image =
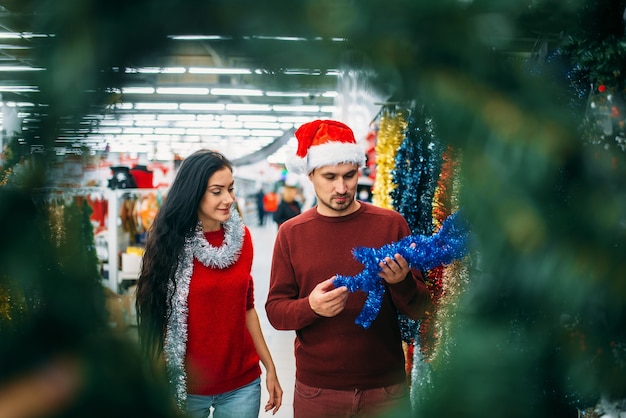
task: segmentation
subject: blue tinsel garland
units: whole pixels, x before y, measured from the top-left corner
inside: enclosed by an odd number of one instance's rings
[[[392,205],[394,209],[403,215],[409,226],[412,234],[420,234],[431,235],[433,231],[432,203],[441,170],[443,148],[435,133],[433,120],[426,114],[424,107],[415,105],[410,111],[407,120],[408,124],[404,140],[397,152],[395,160],[395,168],[392,172],[393,181],[397,186],[391,190]],[[419,322],[399,312],[398,319],[403,341],[410,343],[415,340],[419,331]]]
[[[468,229],[458,211],[448,217],[444,222],[438,233],[430,236],[422,235],[410,235],[397,242],[385,245],[377,249],[365,247],[357,247],[352,251],[355,258],[365,266],[362,272],[354,276],[337,275],[334,281],[335,286],[346,286],[350,292],[354,292],[358,290],[366,292],[368,295],[362,310],[354,323],[367,329],[376,318],[380,309],[385,289],[383,282],[379,274],[381,270],[379,263],[387,257],[393,257],[396,253],[402,255],[408,262],[410,267],[418,270],[425,271],[443,264],[447,264],[467,254]],[[410,246],[415,243],[415,247]]]

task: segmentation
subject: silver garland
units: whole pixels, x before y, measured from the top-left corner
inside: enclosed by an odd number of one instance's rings
[[[186,347],[188,332],[187,324],[189,287],[193,270],[193,261],[194,257],[207,267],[222,269],[230,266],[236,262],[240,256],[243,244],[245,227],[236,209],[232,209],[230,219],[223,224],[225,235],[224,243],[218,248],[211,245],[206,239],[199,220],[195,231],[185,239],[184,248],[179,257],[179,262],[176,274],[176,284],[168,282],[168,296],[172,303],[169,314],[164,343],[164,352],[169,380],[175,390],[176,401],[181,410],[185,410],[187,394],[187,378],[184,367]]]

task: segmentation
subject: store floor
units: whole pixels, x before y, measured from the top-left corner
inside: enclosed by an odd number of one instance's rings
[[[293,411],[292,407],[295,378],[295,362],[293,354],[293,344],[295,335],[293,331],[277,331],[269,323],[267,319],[264,306],[266,301],[269,284],[269,276],[273,247],[277,229],[276,224],[272,222],[268,225],[262,226],[248,225],[253,239],[254,247],[253,276],[255,283],[255,302],[257,311],[266,341],[275,363],[279,380],[284,393],[282,406],[274,417],[281,418],[293,417]],[[261,412],[259,417],[272,417],[271,413],[264,413],[263,408],[268,399],[268,395],[263,374],[262,379]]]

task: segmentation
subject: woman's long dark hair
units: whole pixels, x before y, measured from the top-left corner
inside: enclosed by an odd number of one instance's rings
[[[198,221],[197,210],[206,189],[209,179],[215,172],[225,168],[232,170],[232,164],[220,153],[208,150],[200,150],[187,157],[181,165],[162,206],[156,216],[151,228],[148,233],[141,271],[137,285],[136,303],[140,343],[145,354],[156,359],[162,354],[164,337],[171,301],[168,296],[168,283],[176,284],[175,277],[181,252],[183,249],[186,236],[194,232]]]

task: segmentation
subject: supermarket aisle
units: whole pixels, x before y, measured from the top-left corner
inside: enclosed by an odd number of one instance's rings
[[[269,284],[269,276],[273,246],[277,228],[275,223],[269,221],[269,225],[262,226],[248,225],[253,239],[254,247],[254,257],[252,273],[255,283],[255,304],[265,338],[277,368],[278,377],[284,392],[283,397],[283,405],[274,417],[281,418],[293,417],[292,401],[295,378],[295,362],[293,354],[293,343],[295,335],[293,331],[277,331],[269,323],[266,316],[264,305],[266,300]],[[271,413],[264,413],[263,407],[269,398],[265,387],[264,374],[262,378],[261,412],[259,417],[272,417]]]

